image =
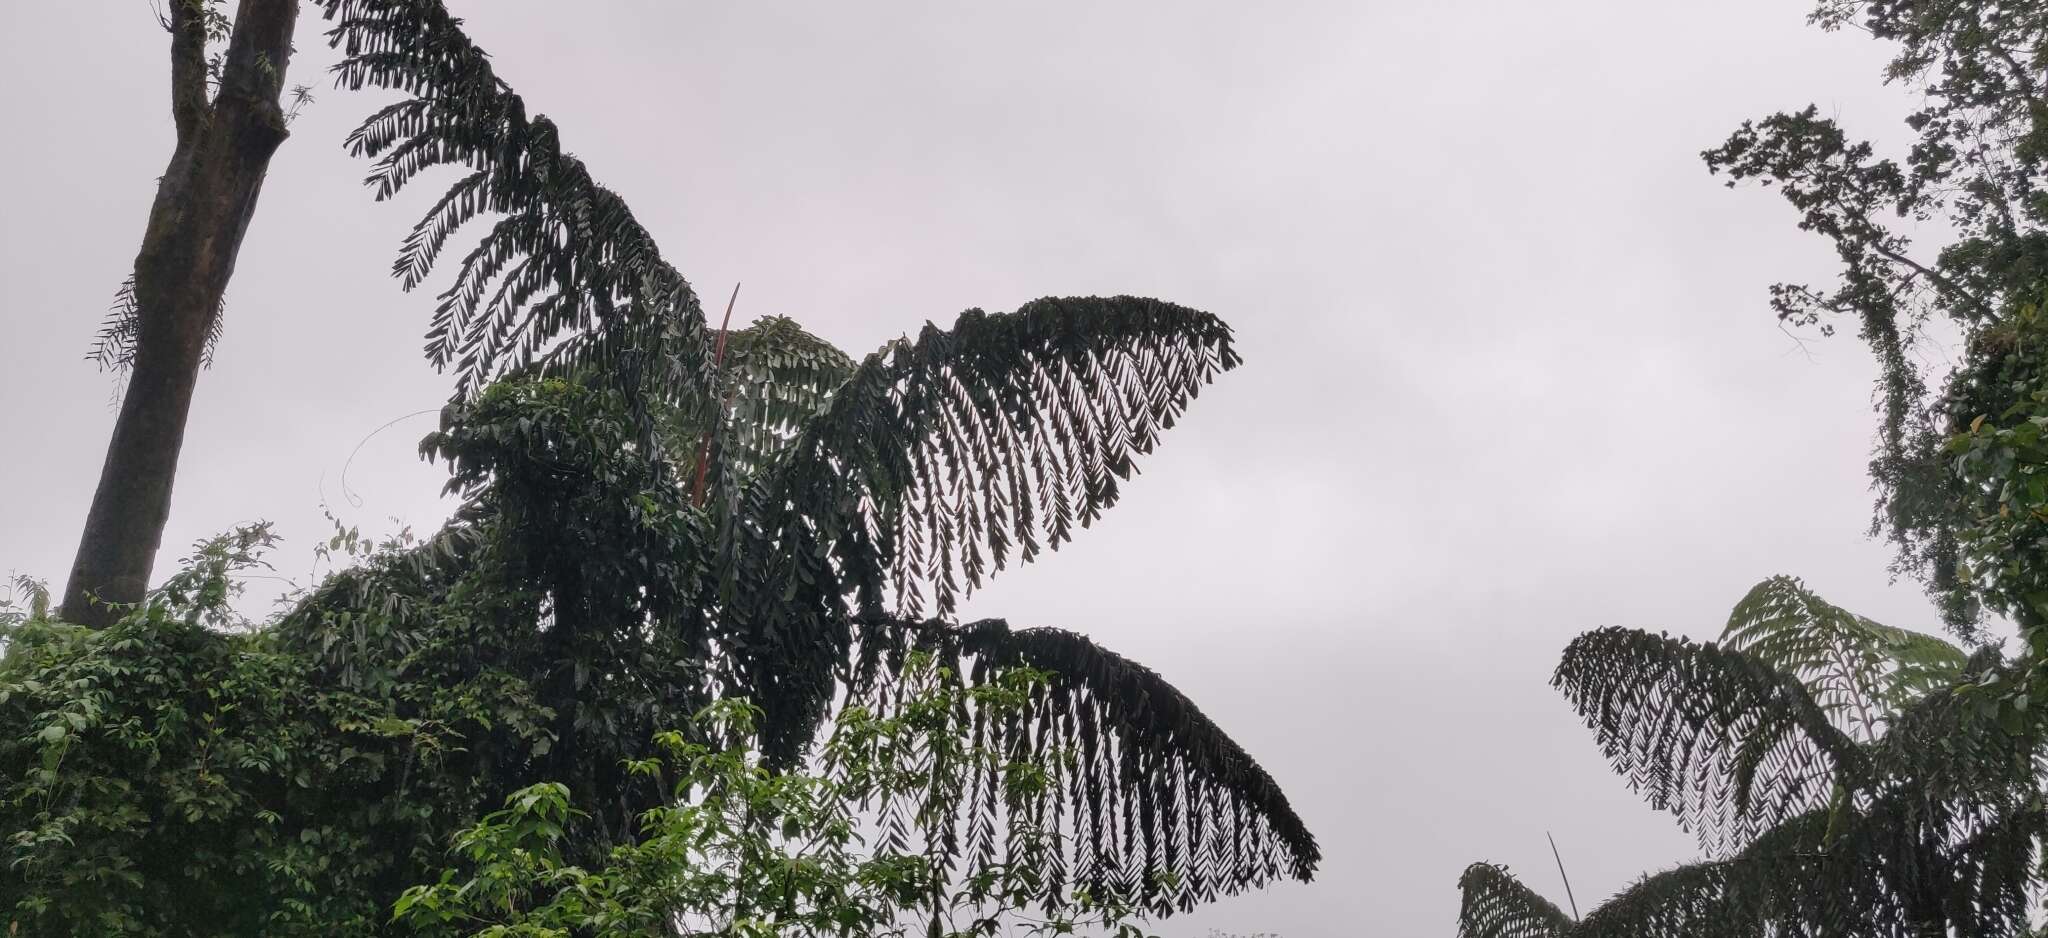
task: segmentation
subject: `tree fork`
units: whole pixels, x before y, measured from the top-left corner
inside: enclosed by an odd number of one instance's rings
[[[178,141],[159,186],[134,266],[137,330],[132,369],[62,601],[63,619],[102,628],[120,615],[115,605],[141,601],[168,518],[178,459],[208,336],[251,220],[270,159],[288,134],[280,100],[300,0],[240,0],[214,100],[207,102],[203,0],[172,0],[165,24],[172,34],[172,106]]]

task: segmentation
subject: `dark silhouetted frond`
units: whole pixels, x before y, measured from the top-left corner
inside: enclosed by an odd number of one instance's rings
[[[1590,912],[1570,934],[1572,938],[1794,938],[1799,936],[1856,935],[1871,938],[1895,933],[1880,928],[1864,907],[1837,901],[1835,864],[1818,851],[1827,818],[1823,811],[1782,824],[1739,855],[1723,860],[1690,863],[1643,878]]]
[[[972,719],[977,745],[1019,753],[1065,753],[1068,774],[1029,802],[1006,804],[997,791],[998,779],[982,778],[985,794],[946,836],[962,854],[1001,849],[997,832],[1007,817],[1066,833],[1060,868],[1048,871],[1047,899],[1074,885],[1138,897],[1157,911],[1179,909],[1286,876],[1307,881],[1321,860],[1319,847],[1275,781],[1243,748],[1160,675],[1075,633],[1047,627],[1013,631],[1000,619],[963,625],[879,619],[860,626],[860,663],[852,675],[852,699],[879,701],[884,710],[903,656],[912,649],[932,654],[958,678],[974,686],[990,686],[1010,668],[1032,668],[1049,676],[1020,710],[999,720]]]
[[[1718,857],[1644,878],[1561,933],[1576,938],[1924,938],[1931,935],[2029,935],[2028,909],[2039,893],[2041,849],[2047,830],[2042,725],[1999,701],[2027,679],[2028,665],[2006,661],[1995,646],[1968,655],[1939,639],[1882,626],[1823,602],[1790,578],[1777,577],[1757,586],[1734,610],[1724,646],[1611,627],[1586,633],[1569,646],[1554,680],[1593,729],[1617,770],[1655,806],[1670,810]],[[1489,888],[1512,897],[1504,872],[1468,872],[1467,905]]]
[[[1502,866],[1475,862],[1460,876],[1461,904],[1458,929],[1459,938],[1563,938],[1571,933],[1574,923],[1562,910],[1520,882]]]
[[[1941,895],[1949,917],[1966,934],[2015,934],[2025,926],[2027,909],[2038,890],[2040,848],[2043,834],[2043,732],[2039,721],[2027,720],[2005,725],[1989,717],[1981,701],[1950,687],[1929,694],[1896,716],[1884,738],[1872,750],[1876,776],[1861,807],[1865,854],[1895,881],[1926,882]],[[1972,656],[1967,669],[1973,681],[2016,682],[2026,669],[2003,661],[1995,647]]]
[[[1823,805],[1839,776],[1861,774],[1864,756],[1797,679],[1744,654],[1669,636],[1609,627],[1581,635],[1567,649],[1553,679],[1592,729],[1617,771],[1655,807],[1671,811],[1713,851],[1736,848],[1780,821]]]
[[[1055,548],[1117,501],[1120,484],[1208,381],[1238,363],[1227,326],[1209,314],[1150,298],[1042,298],[1005,315],[969,310],[948,331],[929,324],[916,340],[900,340],[867,357],[756,488],[757,519],[783,555],[843,558],[839,583],[855,593],[862,609],[883,609],[891,596],[898,614],[916,616],[925,606],[924,589],[941,615],[1010,560],[1029,561],[1043,548]],[[801,579],[815,572],[796,562],[780,574]],[[763,584],[779,591],[787,581]]]
[[[649,381],[665,396],[701,394],[708,385],[702,313],[695,293],[616,194],[596,183],[582,162],[562,150],[555,125],[544,117],[528,117],[523,100],[495,75],[487,55],[471,42],[439,0],[319,0],[326,18],[335,23],[327,37],[346,57],[334,68],[338,84],[354,90],[371,85],[412,95],[373,114],[348,138],[351,152],[378,161],[368,181],[379,199],[388,198],[429,170],[446,166],[465,170],[408,235],[393,271],[408,290],[422,283],[440,262],[458,229],[487,215],[496,219],[460,261],[453,282],[440,296],[425,346],[432,364],[458,372],[458,397],[472,394],[492,377],[538,362],[551,374],[594,368],[612,373],[620,386],[637,389]]]
[[[1721,938],[1759,938],[1769,933],[1762,928],[1762,910],[1728,900],[1729,875],[1739,869],[1740,861],[1707,862],[1682,866],[1645,877],[1589,913],[1569,934],[1574,938],[1597,936],[1617,938]]]
[[[1947,855],[1952,879],[1945,904],[1960,934],[2022,934],[2039,893],[2042,844],[2048,837],[2048,813],[2037,803],[2016,806],[1993,817],[1959,841]]]
[[[2042,733],[2032,720],[2005,725],[1989,717],[1973,697],[1958,693],[1954,684],[1925,695],[1892,717],[1890,731],[1870,749],[1877,782],[1888,786],[1909,785],[1917,790],[1916,802],[1961,800],[1979,808],[1994,808],[1999,800],[2026,800],[2042,773],[2032,754],[2040,750]],[[2003,661],[1996,647],[1987,647],[1971,659],[1969,668],[1972,678],[2016,682],[2024,670]]]
[[[1986,687],[2013,686],[2024,672],[1990,646],[1967,658],[1947,643],[1879,626],[1820,602],[1786,578],[1765,582],[1738,607],[1733,626],[1751,646],[1743,651],[1614,628],[1587,633],[1568,649],[1556,681],[1596,731],[1619,772],[1727,856],[1647,878],[1585,919],[1572,936],[1862,936],[1908,938],[1929,934],[2022,935],[2037,885],[2044,824],[2042,730],[2031,720],[1998,720]],[[1763,661],[1764,652],[1808,671],[1817,688],[1835,688],[1849,708],[1828,711],[1799,680]],[[1857,744],[1836,723],[1845,715],[1876,738]]]
[[[1893,902],[1863,857],[1829,852],[1829,812],[1821,811],[1798,817],[1766,833],[1743,852],[1727,859],[1687,864],[1643,878],[1589,913],[1570,933],[1571,938],[1817,938],[1852,934],[1861,938],[1911,938]]]
[[[854,372],[855,362],[838,348],[805,330],[793,319],[772,315],[730,335],[720,382],[727,416],[721,440],[721,454],[745,479],[756,476],[811,420],[824,411],[831,398]]]
[[[1862,938],[1911,938],[1897,903],[1869,858],[1829,847],[1832,831],[1837,849],[1852,839],[1831,828],[1831,812],[1823,810],[1796,817],[1766,832],[1746,849],[1726,859],[1690,863],[1640,879],[1574,923],[1498,867],[1477,863],[1461,878],[1464,900],[1460,934],[1472,938],[1531,935],[1564,938],[1812,938],[1853,935]]]

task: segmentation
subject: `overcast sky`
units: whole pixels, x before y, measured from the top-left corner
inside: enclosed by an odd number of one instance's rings
[[[709,297],[744,281],[739,318],[786,313],[855,354],[972,306],[1005,311],[1039,295],[1146,294],[1215,312],[1234,325],[1248,363],[1204,395],[1104,521],[1062,552],[1001,578],[962,613],[1078,630],[1157,669],[1192,695],[1278,777],[1326,849],[1319,882],[1283,885],[1161,924],[1164,936],[1267,930],[1289,937],[1453,934],[1459,871],[1472,860],[1499,860],[1563,904],[1544,832],[1555,831],[1582,908],[1695,849],[1614,776],[1548,679],[1562,646],[1583,629],[1619,624],[1711,637],[1750,584],[1793,573],[1833,601],[1892,624],[1931,629],[1936,619],[1913,585],[1888,583],[1885,547],[1867,540],[1871,362],[1847,336],[1797,349],[1764,308],[1769,281],[1831,278],[1831,254],[1772,193],[1721,188],[1696,157],[1745,118],[1816,103],[1856,131],[1896,142],[1906,101],[1878,81],[1885,50],[1860,35],[1807,28],[1805,0],[1053,3],[744,3],[449,0],[506,77],[660,238],[667,256]],[[394,418],[438,407],[451,387],[419,354],[431,297],[399,293],[388,264],[420,204],[373,205],[340,142],[376,99],[330,89],[317,17],[307,17],[290,76],[320,89],[275,160],[229,296],[225,338],[195,400],[159,575],[197,538],[251,518],[278,523],[280,575],[305,578],[325,504],[368,531],[439,523],[443,472],[413,454],[432,416],[411,417],[368,439],[341,480],[357,443]],[[104,453],[114,383],[82,358],[132,258],[171,141],[165,40],[144,0],[9,2],[0,36],[5,222],[0,227],[0,568],[62,581]]]

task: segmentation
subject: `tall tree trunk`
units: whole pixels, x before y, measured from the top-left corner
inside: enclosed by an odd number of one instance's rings
[[[135,603],[143,597],[168,516],[177,463],[206,343],[255,207],[269,161],[288,133],[279,102],[300,0],[240,0],[215,96],[208,102],[203,0],[170,0],[166,22],[172,34],[172,103],[178,143],[160,183],[136,261],[134,292],[138,315],[132,370],[63,599],[61,616],[72,622],[104,627],[119,615],[105,603]]]

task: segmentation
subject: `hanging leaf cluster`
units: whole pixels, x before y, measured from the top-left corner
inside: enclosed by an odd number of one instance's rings
[[[859,665],[850,692],[882,713],[896,710],[903,690],[895,684],[906,659],[928,656],[973,686],[992,686],[1013,670],[1046,676],[998,714],[968,713],[972,744],[1030,761],[1067,753],[1061,782],[998,813],[1000,779],[985,775],[975,779],[981,811],[946,829],[944,838],[960,837],[962,854],[994,856],[999,846],[994,837],[1002,812],[1048,830],[1060,848],[1045,856],[1046,874],[1057,884],[1078,884],[1091,894],[1131,896],[1156,909],[1187,909],[1236,890],[1240,879],[1310,878],[1319,854],[1313,837],[1294,814],[1277,782],[1190,700],[1151,670],[1074,633],[1049,627],[1012,631],[1002,619],[959,624],[881,619],[862,622]]]

